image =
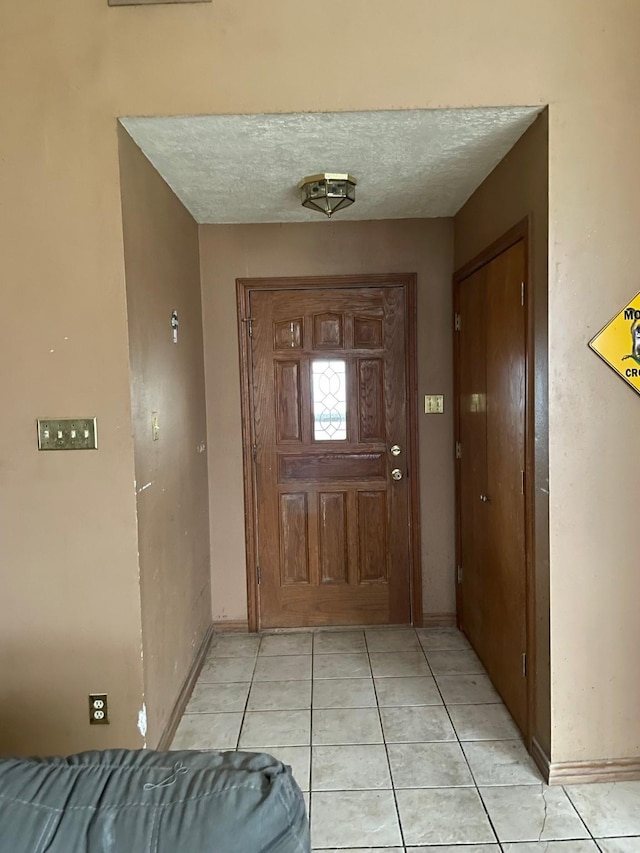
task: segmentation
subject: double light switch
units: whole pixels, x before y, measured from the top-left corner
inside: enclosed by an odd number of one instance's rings
[[[444,412],[444,395],[425,395],[424,402],[424,410],[426,414],[440,414]]]

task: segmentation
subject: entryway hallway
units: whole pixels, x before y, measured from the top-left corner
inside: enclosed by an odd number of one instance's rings
[[[258,635],[219,634],[214,637],[197,684],[175,736],[172,748],[265,751],[291,765],[308,803],[313,850],[383,851],[434,853],[640,853],[640,782],[547,788],[526,751],[516,727],[463,634],[453,628],[375,628],[361,630],[332,629]]]

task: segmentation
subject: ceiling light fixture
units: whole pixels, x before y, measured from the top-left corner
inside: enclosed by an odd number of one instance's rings
[[[355,199],[355,187],[357,182],[355,178],[347,174],[324,173],[306,177],[297,185],[301,193],[302,206],[321,212],[330,218],[333,213],[354,203]]]

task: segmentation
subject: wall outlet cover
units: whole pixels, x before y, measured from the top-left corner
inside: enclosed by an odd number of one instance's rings
[[[108,709],[108,699],[107,694],[89,694],[89,721],[91,725],[102,725],[109,724]]]

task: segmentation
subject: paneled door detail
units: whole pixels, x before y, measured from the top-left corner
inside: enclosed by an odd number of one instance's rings
[[[459,558],[461,566],[461,624],[521,730],[527,734],[527,684],[526,680],[527,622],[526,513],[525,498],[526,356],[526,310],[524,305],[525,245],[519,241],[458,284],[458,305],[460,328],[458,335],[458,436],[462,447],[458,470],[459,516]]]
[[[257,290],[250,292],[252,390],[256,508],[256,551],[260,572],[258,594],[260,627],[403,623],[410,622],[410,529],[408,471],[406,313],[404,286],[390,286]],[[395,458],[390,452],[391,445],[399,445],[402,453]]]

